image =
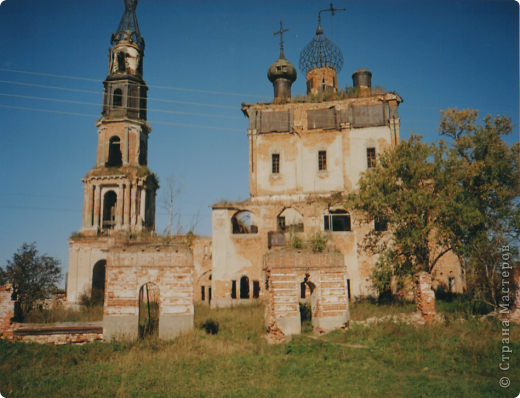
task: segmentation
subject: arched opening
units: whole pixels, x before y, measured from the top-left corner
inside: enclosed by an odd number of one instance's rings
[[[331,210],[326,214],[324,216],[324,231],[339,232],[351,231],[351,219],[350,215],[347,211],[339,209],[340,210]]]
[[[258,233],[258,227],[254,224],[253,220],[254,214],[249,211],[239,211],[231,218],[233,230],[233,234],[241,234]]]
[[[146,165],[147,163],[147,145],[145,141],[141,139],[140,143],[139,162],[140,165]]]
[[[299,232],[303,232],[304,228],[303,220],[303,216],[296,210],[292,208],[285,208],[277,217],[277,230],[284,232],[292,232],[290,233]]]
[[[104,195],[103,204],[103,216],[102,229],[112,229],[115,224],[116,211],[117,205],[117,194],[113,191],[109,191]]]
[[[106,260],[100,260],[94,265],[92,273],[92,277],[91,298],[93,305],[98,305],[102,306],[104,302],[105,282]]]
[[[314,283],[310,281],[310,275],[306,274],[303,281],[300,285],[300,292],[299,307],[302,333],[307,333],[313,331],[312,320],[312,313],[314,312],[316,304],[315,295],[313,295],[316,287]]]
[[[113,94],[113,107],[121,107],[122,105],[122,90],[120,89],[116,89]]]
[[[250,287],[249,289],[249,279],[247,276],[243,276],[240,280],[240,299],[249,299],[250,295],[249,294]]]
[[[109,141],[109,153],[108,160],[106,164],[107,167],[122,167],[122,156],[120,138],[116,136],[112,136]]]
[[[149,337],[158,335],[160,312],[160,292],[158,287],[152,283],[146,283],[141,288],[139,294],[139,322],[138,326],[139,336],[141,338]]]

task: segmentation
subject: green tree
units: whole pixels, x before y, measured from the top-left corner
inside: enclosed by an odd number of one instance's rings
[[[459,111],[456,107],[443,112],[439,130],[441,135],[448,137],[450,146],[455,149],[461,160],[461,165],[457,179],[464,191],[464,200],[471,205],[479,216],[480,222],[469,225],[461,257],[467,271],[468,288],[474,293],[475,297],[496,307],[500,300],[502,275],[500,270],[502,246],[509,246],[511,257],[509,263],[515,263],[518,259],[518,240],[520,228],[520,212],[519,201],[520,191],[519,168],[519,148],[518,143],[512,146],[506,144],[503,137],[512,133],[511,119],[504,116],[486,116],[481,124],[477,124],[478,111],[469,109]]]
[[[20,249],[14,255],[12,261],[8,259],[6,269],[0,268],[0,283],[11,282],[17,301],[17,318],[23,321],[30,311],[36,307],[38,301],[46,299],[57,289],[57,285],[61,279],[60,261],[46,255],[38,256],[38,252],[35,243],[30,244],[24,243]]]
[[[373,274],[374,285],[384,291],[393,277],[406,277],[420,270],[431,272],[442,256],[449,251],[454,251],[468,271],[472,288],[482,300],[497,306],[497,266],[497,251],[501,245],[513,246],[518,240],[520,214],[518,203],[519,191],[518,168],[518,145],[508,146],[501,137],[512,132],[511,119],[504,117],[484,117],[482,125],[477,124],[478,112],[473,110],[459,111],[455,109],[442,112],[440,134],[449,138],[450,143],[423,144],[420,136],[412,135],[408,141],[402,141],[395,149],[380,156],[376,167],[363,174],[359,182],[359,191],[348,196],[347,206],[360,211],[360,222],[385,221],[388,227],[385,231],[372,229],[361,244],[361,249],[379,255]]]
[[[392,277],[404,278],[420,270],[431,272],[442,256],[460,245],[459,230],[466,221],[472,217],[471,210],[464,206],[461,186],[453,182],[459,161],[454,151],[448,149],[445,143],[433,144],[423,144],[420,137],[412,134],[408,141],[402,141],[393,151],[389,151],[379,156],[377,166],[364,173],[359,182],[359,191],[347,197],[347,206],[360,211],[358,219],[361,223],[370,224],[376,221],[378,225],[386,225],[386,228],[371,229],[360,246],[369,253],[379,255],[373,274],[373,280],[376,287],[381,290],[389,288]]]

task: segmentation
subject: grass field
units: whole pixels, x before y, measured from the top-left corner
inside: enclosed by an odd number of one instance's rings
[[[94,343],[81,346],[52,346],[33,344],[0,342],[0,393],[5,397],[389,397],[516,397],[520,391],[520,327],[511,327],[512,352],[509,372],[498,370],[501,357],[501,324],[493,318],[481,322],[469,319],[462,323],[453,320],[428,328],[389,323],[380,324],[369,328],[354,327],[344,332],[336,331],[317,338],[310,333],[294,336],[291,342],[283,345],[269,346],[264,338],[264,306],[258,304],[230,309],[211,310],[203,306],[196,306],[195,330],[170,342],[151,339],[132,342]],[[397,310],[364,302],[352,306],[352,312],[359,319],[373,307],[379,317]],[[502,375],[511,378],[511,386],[505,390],[498,385]]]

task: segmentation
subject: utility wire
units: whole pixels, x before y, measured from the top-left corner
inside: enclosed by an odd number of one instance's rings
[[[66,91],[81,92],[87,93],[91,94],[102,95],[102,92],[67,88],[51,86],[40,85],[27,83],[14,82],[10,81],[0,80],[0,83],[5,83],[19,85],[29,86],[33,87],[53,89]],[[174,103],[202,106],[223,108],[232,109],[236,110],[241,108],[234,106],[230,106],[210,104],[191,102],[171,100],[153,98],[143,97],[150,101],[154,101]],[[131,98],[136,98],[140,99],[142,97],[134,96],[128,96]]]
[[[42,100],[58,102],[97,106],[100,106],[100,104],[94,103],[90,103],[77,101],[63,100],[47,98],[39,97],[26,96],[10,94],[0,93],[0,96],[6,96],[20,98]],[[220,115],[215,115],[194,113],[175,111],[162,110],[154,109],[147,108],[147,111],[159,112],[166,113],[179,114],[197,116],[215,117],[224,118],[244,120],[244,117],[239,117]],[[134,108],[127,108],[130,109],[136,109]]]
[[[171,90],[183,91],[203,93],[212,94],[226,95],[233,96],[242,96],[249,97],[264,98],[265,96],[246,94],[231,93],[223,92],[192,89],[173,87],[171,87],[150,85],[147,87],[155,88]],[[91,81],[97,82],[101,82],[104,80],[77,77],[67,76],[61,75],[47,74],[33,72],[4,69],[0,69],[0,71],[18,73],[34,75],[53,77]]]

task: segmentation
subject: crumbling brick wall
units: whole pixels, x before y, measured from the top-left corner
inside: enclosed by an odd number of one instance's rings
[[[12,318],[14,317],[15,309],[15,305],[16,301],[12,299],[13,289],[11,284],[7,284],[0,287],[0,338],[12,339],[13,333]]]
[[[435,294],[432,288],[432,278],[430,274],[424,271],[414,274],[414,286],[415,302],[418,310],[422,315],[423,318],[428,321],[435,319],[436,310],[435,305]]]
[[[159,291],[159,338],[166,339],[174,338],[180,333],[193,328],[193,317],[194,313],[193,298],[193,280],[194,270],[192,254],[184,244],[139,243],[111,247],[108,253],[106,271],[104,321],[105,341],[114,338],[136,339],[138,332],[139,308],[139,293],[144,284],[151,283],[156,285]]]
[[[278,338],[292,334],[297,334],[301,332],[301,322],[299,308],[299,303],[301,291],[301,283],[305,281],[310,282],[314,286],[311,300],[313,329],[317,332],[323,332],[342,327],[349,321],[348,300],[346,286],[346,268],[344,264],[344,256],[340,253],[314,253],[309,250],[283,250],[267,252],[264,256],[264,268],[269,290],[269,298],[266,310],[266,326],[269,333]]]

